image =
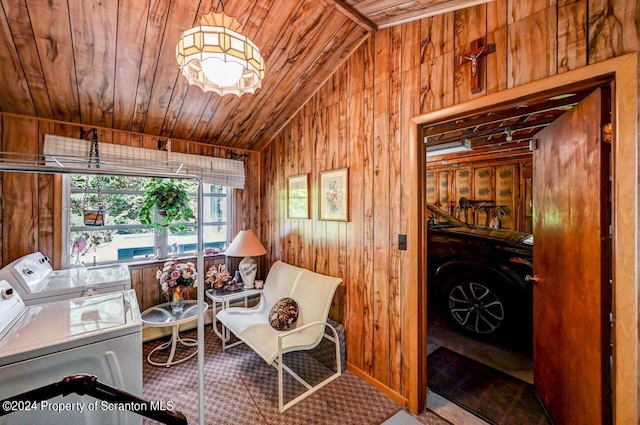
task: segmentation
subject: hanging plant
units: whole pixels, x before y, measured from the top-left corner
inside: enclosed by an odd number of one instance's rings
[[[185,230],[186,226],[182,223],[177,225],[173,224],[180,221],[187,221],[195,219],[194,213],[189,204],[189,196],[183,183],[173,179],[165,180],[158,178],[152,178],[149,183],[145,186],[145,191],[143,195],[143,204],[139,214],[140,220],[143,225],[152,225],[157,232],[161,235],[166,228],[173,233]],[[160,221],[156,221],[155,210],[160,217]],[[195,228],[195,223],[191,225]]]

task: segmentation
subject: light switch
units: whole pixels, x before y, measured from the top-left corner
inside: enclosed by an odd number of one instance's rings
[[[403,234],[399,234],[398,237],[398,249],[401,250],[407,250],[407,236]]]

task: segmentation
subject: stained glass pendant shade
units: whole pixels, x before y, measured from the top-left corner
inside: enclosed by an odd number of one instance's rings
[[[184,31],[176,47],[176,56],[183,75],[189,83],[200,87],[204,92],[211,91],[223,96],[229,94],[240,96],[246,93],[253,93],[260,87],[265,76],[265,64],[258,47],[247,37],[240,33],[241,25],[235,18],[228,16],[223,12],[217,13],[212,12],[202,17],[200,25]]]

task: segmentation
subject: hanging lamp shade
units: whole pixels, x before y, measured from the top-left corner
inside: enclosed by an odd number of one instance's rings
[[[184,31],[176,47],[176,58],[184,76],[188,82],[201,88],[204,92],[211,91],[223,96],[230,93],[239,96],[245,93],[253,93],[260,87],[265,74],[265,64],[258,47],[248,38],[240,33],[241,25],[235,18],[228,16],[223,12],[217,13],[212,12],[202,17],[200,25]]]

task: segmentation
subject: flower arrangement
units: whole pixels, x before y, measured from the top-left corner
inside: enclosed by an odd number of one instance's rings
[[[341,194],[339,190],[337,181],[331,181],[328,186],[329,186],[326,192],[326,200],[332,213],[335,213],[339,208],[341,204]]]
[[[225,286],[232,278],[225,265],[221,263],[216,269],[216,266],[211,266],[206,273],[205,282],[212,285],[213,288],[217,290],[222,290]]]
[[[163,295],[169,296],[173,292],[173,288],[180,286],[197,287],[198,283],[196,269],[193,263],[189,262],[185,263],[178,263],[177,260],[174,260],[165,262],[163,268],[156,273],[156,277],[159,281]]]

